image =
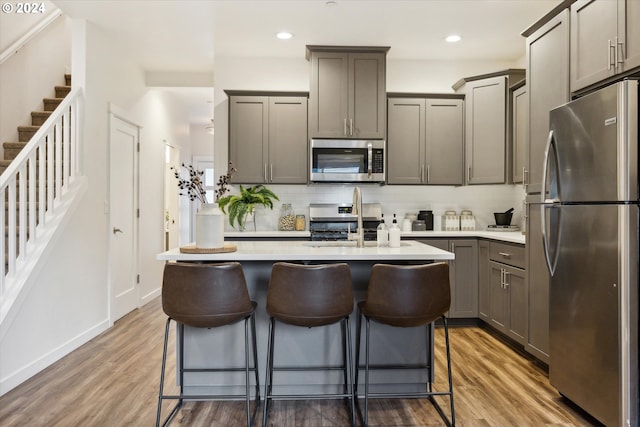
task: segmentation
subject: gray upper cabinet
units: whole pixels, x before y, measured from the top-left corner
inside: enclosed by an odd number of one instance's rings
[[[569,9],[565,9],[532,33],[528,35],[526,40],[527,90],[529,102],[528,113],[528,131],[525,173],[524,179],[527,193],[539,193],[541,189],[544,155],[549,132],[549,111],[554,108],[570,101],[569,73],[569,27]]]
[[[307,184],[307,96],[257,96],[238,94],[240,91],[227,91],[229,98],[229,159],[238,170],[231,181],[239,183]]]
[[[405,98],[390,97],[388,101],[388,171],[387,180],[388,184],[422,184],[445,185],[462,185],[464,169],[463,158],[464,136],[464,104],[461,96],[444,98],[430,97],[423,98],[416,96]]]
[[[523,183],[525,172],[526,153],[527,149],[528,127],[528,95],[526,86],[523,86],[513,91],[512,96],[512,145],[513,149],[512,154],[512,183]]]
[[[575,92],[589,86],[603,81],[620,74],[625,74],[640,65],[640,2],[636,0],[579,0],[571,6],[571,91]]]
[[[386,55],[388,48],[346,48],[319,46],[307,46],[307,56],[311,63],[311,79],[309,101],[309,138],[351,138],[355,139],[372,138],[384,139],[386,135]]]
[[[525,69],[509,69],[504,71],[461,79],[453,85],[453,89],[457,92],[465,94],[465,154],[466,184],[501,184],[512,180],[510,173],[512,167],[511,150],[511,123],[512,125],[510,90],[525,79]]]
[[[463,88],[465,94],[466,110],[465,122],[467,184],[485,184],[504,183],[506,178],[505,169],[506,149],[507,79],[505,75],[468,82]]]

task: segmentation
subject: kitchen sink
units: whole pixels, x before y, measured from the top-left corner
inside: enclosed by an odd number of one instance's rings
[[[357,241],[347,241],[343,240],[341,241],[317,241],[305,242],[303,246],[314,247],[357,247]],[[378,242],[374,241],[365,241],[364,244],[365,247],[376,247]],[[401,242],[401,246],[409,246],[409,243]]]

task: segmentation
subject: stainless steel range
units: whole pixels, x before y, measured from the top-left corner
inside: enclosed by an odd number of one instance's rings
[[[357,215],[352,213],[352,204],[311,204],[309,208],[309,228],[312,241],[326,241],[347,240],[349,232],[353,233],[357,231]],[[363,228],[365,240],[376,240],[376,232],[382,216],[381,204],[374,204],[363,204]]]

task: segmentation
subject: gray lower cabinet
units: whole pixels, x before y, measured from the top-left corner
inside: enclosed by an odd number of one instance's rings
[[[569,73],[569,35],[570,31],[569,10],[565,9],[527,37],[526,42],[527,80],[527,90],[529,102],[528,115],[528,131],[525,173],[524,179],[527,193],[539,193],[541,189],[544,155],[549,132],[549,111],[554,108],[570,101]]]
[[[447,316],[451,318],[478,318],[478,243],[476,239],[420,239],[420,241],[429,245],[455,253],[455,260],[450,262],[451,307]]]
[[[528,327],[527,342],[524,349],[540,360],[548,364],[549,360],[549,293],[550,277],[543,251],[541,217],[540,204],[527,204],[526,264],[528,295]]]
[[[488,274],[489,284],[489,299],[488,316],[490,325],[519,343],[525,345],[527,338],[528,308],[528,296],[525,272],[525,250],[523,246],[504,243],[490,242]]]
[[[386,138],[386,54],[387,48],[371,48],[366,51],[350,51],[333,47],[315,46],[307,46],[308,58],[311,62],[311,80],[309,102],[309,138]]]
[[[478,243],[478,317],[482,320],[488,323],[490,318],[491,305],[490,270],[490,242],[485,240],[480,240]]]
[[[627,73],[640,65],[640,2],[636,0],[579,0],[571,6],[571,90],[576,91],[618,75]]]
[[[228,91],[229,97],[229,159],[237,170],[232,180],[235,183],[306,184],[308,172],[307,139],[307,96],[265,96],[235,95],[236,92]]]
[[[387,184],[396,184],[462,185],[464,181],[464,113],[463,96],[459,95],[445,98],[427,97],[388,97],[388,137],[387,141],[388,163]]]

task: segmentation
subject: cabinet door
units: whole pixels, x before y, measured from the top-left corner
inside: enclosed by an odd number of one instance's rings
[[[382,53],[351,53],[348,57],[349,62],[348,97],[349,106],[348,125],[348,137],[355,138],[386,138],[386,90],[385,63],[386,55]]]
[[[526,251],[527,264],[526,268],[528,295],[528,328],[526,350],[545,363],[549,363],[549,288],[550,278],[543,252],[541,221],[541,210],[539,204],[527,204],[527,220]]]
[[[505,280],[505,290],[508,296],[508,328],[507,332],[509,336],[518,342],[524,345],[526,343],[528,314],[528,297],[525,274],[524,270],[505,265],[504,282]]]
[[[494,261],[489,261],[490,279],[490,324],[503,333],[507,333],[508,327],[508,295],[505,289],[504,285],[505,265]]]
[[[348,55],[342,52],[311,52],[311,82],[309,98],[309,137],[331,138],[329,137],[343,138],[347,137],[348,117]]]
[[[450,263],[451,267],[451,284],[452,296],[451,308],[449,312],[449,317],[454,318],[474,318],[478,317],[478,269],[477,240],[451,240],[449,250],[455,254],[455,260]]]
[[[571,58],[571,91],[576,91],[590,85],[614,75],[616,71],[615,55],[617,47],[616,43],[617,31],[617,2],[609,0],[579,0],[571,6],[571,48],[570,52]]]
[[[229,143],[229,159],[237,170],[232,179],[233,183],[265,183],[267,178],[268,138],[268,97],[258,96],[234,96],[229,99],[230,104]]]
[[[539,193],[541,189],[544,155],[549,131],[549,111],[554,108],[565,103],[570,100],[569,76],[569,9],[560,13],[528,38],[526,42],[527,80],[527,87],[529,102],[528,116],[529,120],[527,146],[525,183],[527,193]]]
[[[423,182],[425,166],[424,162],[425,152],[425,100],[416,98],[390,98],[388,102],[388,134],[387,149],[388,153],[387,160],[387,184],[419,184]]]
[[[490,245],[488,241],[481,240],[478,244],[478,312],[480,319],[489,322],[490,316],[490,286],[491,274],[489,261]]]
[[[268,166],[269,182],[287,184],[303,184],[307,182],[308,169],[307,142],[307,99],[303,97],[269,97],[269,162]]]
[[[512,103],[513,107],[512,114],[512,144],[513,148],[512,159],[512,183],[522,183],[524,178],[525,161],[527,146],[528,130],[528,95],[526,85],[512,92]]]
[[[451,185],[462,185],[464,181],[464,131],[464,112],[462,100],[435,99],[427,99],[425,104],[426,122],[426,178],[423,171],[423,182],[428,184]]]
[[[630,70],[636,67],[640,67],[640,2],[636,0],[618,0],[618,36],[620,44],[618,47],[618,53],[623,59],[622,67],[624,71]]]
[[[470,82],[466,94],[466,134],[467,184],[492,184],[505,182],[506,114],[506,76],[501,76]]]

